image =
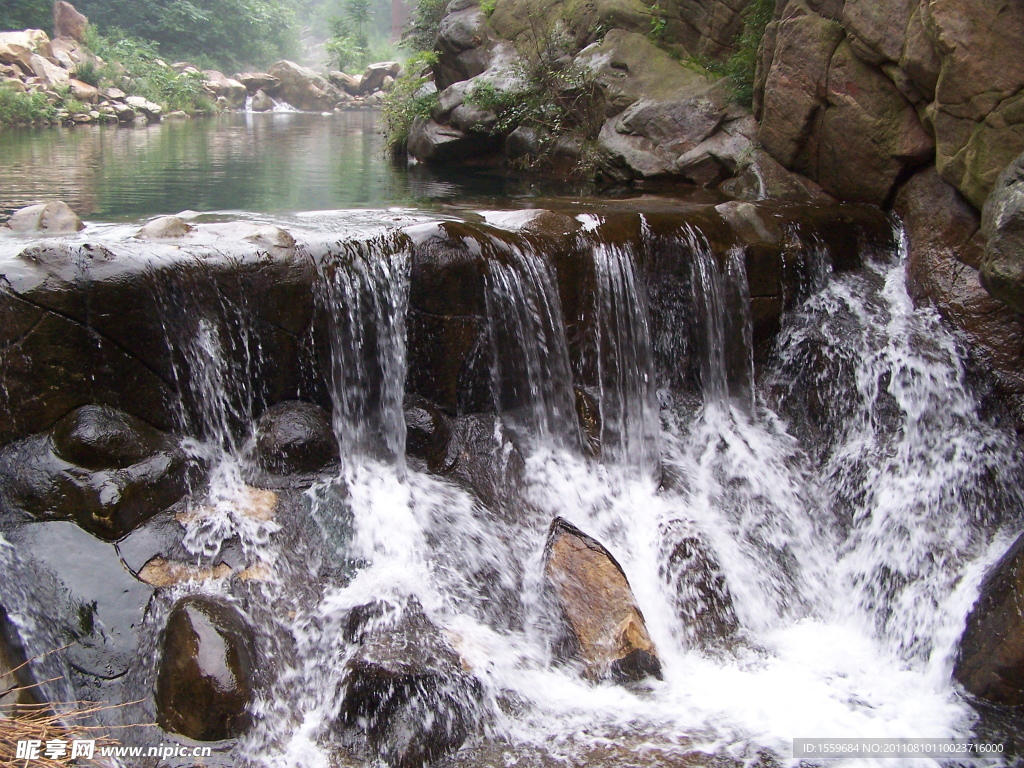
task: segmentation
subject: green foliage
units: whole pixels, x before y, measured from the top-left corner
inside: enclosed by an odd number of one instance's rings
[[[160,60],[157,48],[153,43],[135,38],[117,29],[112,30],[110,37],[103,37],[91,29],[87,34],[87,45],[108,63],[98,71],[101,82],[110,82],[131,95],[141,96],[159,104],[169,111],[180,110],[191,113],[212,110],[213,104],[203,87],[203,77],[193,73],[178,73]]]
[[[111,34],[115,27],[130,35],[152,41],[169,61],[204,57],[229,73],[250,66],[263,66],[297,49],[297,30],[292,0],[219,0],[215,3],[196,0],[78,0],[75,5],[105,34]]]
[[[734,97],[741,103],[748,106],[752,103],[754,82],[760,46],[767,26],[773,18],[775,9],[775,0],[754,0],[743,12],[744,27],[737,39],[737,49],[724,66],[724,72],[731,80]]]
[[[0,31],[17,30],[32,28],[50,29],[52,25],[52,2],[48,0],[4,0],[0,5]]]
[[[418,53],[407,61],[403,71],[382,104],[383,131],[387,146],[393,150],[403,149],[407,142],[410,128],[416,117],[429,117],[438,102],[438,95],[435,89],[425,93],[423,88],[431,79],[431,71],[438,59],[437,54],[431,51]]]
[[[651,30],[648,36],[660,40],[666,36],[667,20],[659,4],[655,3],[651,8],[652,17],[651,22]]]
[[[481,0],[480,4],[480,8],[483,13],[488,17],[492,15],[496,7],[496,0]]]
[[[78,64],[75,69],[73,74],[76,79],[80,81],[96,87],[100,85],[101,79],[101,75],[97,64],[91,60],[87,60]]]
[[[370,0],[345,0],[343,16],[331,20],[332,37],[323,45],[330,59],[339,70],[356,69],[362,70],[369,63],[394,58],[396,48],[385,37],[378,35],[370,36],[373,8]]]
[[[17,92],[10,87],[0,86],[0,125],[15,125],[36,122],[52,122],[55,118],[55,110],[43,94],[35,93],[34,94]]]
[[[449,0],[416,0],[415,6],[411,10],[409,23],[403,36],[402,46],[413,52],[431,51],[434,47],[441,21],[444,15]]]

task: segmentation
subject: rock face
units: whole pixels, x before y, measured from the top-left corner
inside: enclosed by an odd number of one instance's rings
[[[42,232],[50,234],[70,234],[81,230],[85,226],[67,204],[62,201],[53,201],[25,207],[14,212],[3,227],[19,233]]]
[[[1024,47],[1024,16],[1007,5],[966,6],[963,0],[881,0],[852,0],[839,4],[786,0],[766,32],[754,112],[761,120],[761,143],[784,166],[808,176],[838,198],[884,203],[904,171],[934,160],[940,176],[960,192],[974,207],[980,209],[1000,172],[1024,147],[1023,66],[1009,52]]]
[[[734,636],[739,626],[733,605],[733,600],[724,575],[714,554],[699,534],[685,529],[681,531],[664,531],[665,537],[672,536],[676,543],[669,555],[662,576],[669,584],[685,634],[694,646],[711,645]]]
[[[1024,412],[1024,374],[1021,370],[1021,360],[1024,353],[1024,323],[1012,308],[1004,305],[985,290],[985,243],[1000,242],[996,236],[986,238],[977,212],[951,185],[941,179],[933,167],[915,175],[897,193],[894,206],[904,222],[908,240],[908,288],[916,304],[932,304],[964,337],[968,354],[975,367],[993,380],[999,394],[1018,414]]]
[[[545,577],[564,619],[565,634],[560,643],[560,655],[582,662],[586,676],[595,679],[611,679],[618,682],[638,680],[648,676],[661,677],[661,664],[625,575],[616,561],[601,544],[559,517],[552,524],[545,550]]]
[[[254,458],[264,471],[279,474],[302,474],[318,472],[338,460],[338,446],[332,429],[329,414],[316,404],[295,401],[276,404],[268,409],[257,422],[254,440]]]
[[[967,619],[967,626],[962,638],[954,670],[954,677],[976,696],[998,703],[1013,706],[1024,706],[1024,572],[1024,537],[1020,537],[992,570],[982,584],[978,600]]]
[[[54,57],[49,37],[41,30],[26,30],[13,32],[0,32],[0,63],[17,65],[25,75],[32,75],[31,57],[36,54],[46,59]]]
[[[170,613],[164,634],[162,655],[156,686],[157,719],[163,729],[200,741],[215,741],[239,736],[249,725],[251,718],[247,708],[254,695],[256,665],[252,632],[241,615],[229,604],[201,596],[190,596],[181,600]]]
[[[333,110],[341,99],[340,92],[323,77],[312,70],[287,60],[282,60],[271,66],[268,71],[269,75],[279,80],[279,84],[270,92],[273,96],[282,99],[300,110],[321,112]]]
[[[460,658],[435,625],[429,620],[416,600],[411,599],[399,607],[378,603],[357,607],[350,615],[343,640],[359,645],[347,664],[344,681],[345,689],[339,717],[340,725],[357,726],[364,730],[371,749],[393,768],[419,768],[460,747],[475,724],[479,685],[473,677],[464,671]]]
[[[991,195],[986,202],[983,211],[983,234],[986,241],[984,257],[981,266],[981,279],[990,293],[1017,312],[1024,312],[1024,154],[1020,154],[1001,174]]]
[[[235,109],[241,108],[245,103],[248,92],[247,86],[235,79],[229,78],[219,71],[213,70],[204,70],[202,73],[205,78],[205,86],[208,92],[215,97],[223,97],[228,107]]]
[[[64,0],[58,0],[54,3],[53,10],[54,38],[69,38],[80,43],[84,42],[85,32],[88,25],[88,18],[76,10],[74,6]]]

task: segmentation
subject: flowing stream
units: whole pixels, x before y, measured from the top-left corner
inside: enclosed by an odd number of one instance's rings
[[[1020,529],[1022,471],[1016,439],[980,418],[956,342],[931,311],[914,309],[905,289],[903,252],[867,255],[861,270],[831,273],[827,248],[810,241],[802,247],[814,278],[784,322],[768,361],[755,371],[750,294],[741,250],[717,260],[701,232],[691,228],[677,236],[691,257],[690,302],[698,328],[699,399],[674,390],[672,370],[657,370],[651,303],[638,264],[647,240],[631,245],[605,240],[596,224],[577,235],[595,284],[589,338],[569,343],[552,260],[529,241],[494,240],[485,282],[497,451],[522,450],[526,464],[513,516],[489,507],[458,484],[406,459],[403,411],[411,257],[400,240],[386,238],[310,251],[318,276],[317,306],[329,317],[331,366],[329,388],[342,463],[336,476],[319,479],[297,500],[300,531],[247,514],[246,445],[236,435],[265,402],[259,383],[273,367],[245,337],[245,323],[191,317],[187,335],[168,325],[168,340],[185,370],[181,425],[214,467],[202,503],[213,510],[185,536],[188,550],[209,557],[229,538],[239,537],[249,559],[266,565],[265,577],[246,583],[246,609],[275,672],[254,705],[255,725],[233,752],[237,764],[295,768],[347,765],[338,754],[352,746],[331,726],[340,708],[351,645],[341,638],[351,609],[378,600],[399,612],[412,596],[447,636],[481,686],[473,736],[443,766],[680,765],[727,758],[751,765],[790,761],[794,737],[967,737],[978,719],[950,678],[955,649],[982,576]],[[553,661],[542,589],[542,554],[549,523],[559,515],[602,542],[623,566],[663,664],[664,680],[628,686],[593,684]],[[574,406],[573,370],[593,371],[591,394],[601,407],[600,457],[588,456]],[[227,343],[246,349],[244,371],[226,364]]]

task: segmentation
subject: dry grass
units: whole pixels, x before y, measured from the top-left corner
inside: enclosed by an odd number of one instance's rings
[[[30,761],[16,758],[18,741],[37,740],[45,744],[48,740],[58,739],[70,742],[74,740],[95,740],[97,749],[95,759],[85,761],[77,757],[74,765],[109,765],[109,762],[101,760],[98,753],[99,747],[118,746],[119,742],[107,736],[111,726],[96,726],[87,724],[96,713],[130,705],[138,702],[129,702],[114,705],[91,702],[57,702],[42,704],[29,704],[17,703],[0,706],[0,765],[22,767],[31,764],[32,768],[66,768],[70,763],[69,759],[55,760],[41,756]],[[30,686],[15,686],[0,692],[0,699],[17,692],[29,692],[41,685],[57,681],[53,679]],[[16,672],[31,662],[26,662],[10,672]]]

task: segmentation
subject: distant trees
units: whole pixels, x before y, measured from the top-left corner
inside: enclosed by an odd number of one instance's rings
[[[52,25],[52,0],[3,0],[0,4],[0,31],[20,30],[30,28],[44,29],[49,32]]]

